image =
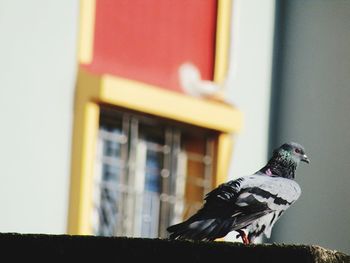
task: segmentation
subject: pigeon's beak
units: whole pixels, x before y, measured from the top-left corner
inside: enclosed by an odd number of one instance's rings
[[[309,164],[310,163],[310,159],[308,158],[306,154],[304,154],[301,159],[301,161]]]

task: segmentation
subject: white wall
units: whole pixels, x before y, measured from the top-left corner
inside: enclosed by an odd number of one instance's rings
[[[1,122],[0,137],[0,207],[1,210],[0,232],[66,233],[66,227],[70,169],[70,153],[72,112],[75,78],[75,60],[78,11],[78,0],[33,0],[29,1],[13,0],[0,0],[0,118]],[[270,96],[272,49],[274,13],[274,0],[235,0],[233,7],[232,34],[229,76],[228,81],[228,97],[244,114],[244,128],[236,137],[230,174],[231,178],[252,173],[261,167],[267,159],[268,123]]]
[[[228,94],[229,98],[243,113],[243,130],[235,136],[235,142],[234,146],[230,172],[230,178],[235,178],[253,173],[260,169],[267,162],[270,99],[271,91],[272,60],[274,29],[275,0],[234,0],[233,8],[232,33],[229,76],[228,81]],[[229,235],[227,239],[231,239],[233,235]]]
[[[260,169],[266,162],[268,146],[268,133],[272,67],[272,61],[274,26],[274,0],[235,0],[233,8],[232,33],[229,76],[228,84],[229,92],[228,97],[243,113],[243,129],[236,137],[232,164],[231,175],[235,177],[252,173]]]
[[[78,13],[78,0],[33,0],[29,1],[15,0],[0,0],[0,123],[0,232],[13,232],[62,233],[66,232],[66,227],[69,181],[73,97],[75,78],[75,67],[76,37]]]

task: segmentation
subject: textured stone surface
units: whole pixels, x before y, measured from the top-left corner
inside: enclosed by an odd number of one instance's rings
[[[107,237],[60,235],[32,234],[6,233],[0,234],[1,254],[4,258],[9,257],[11,261],[16,259],[35,260],[49,260],[54,259],[65,260],[70,259],[93,260],[107,260],[120,261],[141,260],[147,262],[164,260],[188,262],[201,262],[209,260],[215,262],[227,262],[228,259],[231,262],[267,262],[272,263],[276,262],[320,263],[339,262],[341,263],[350,262],[350,257],[343,253],[337,251],[333,251],[317,246],[274,244],[248,245],[247,246],[240,243],[222,242],[199,242],[158,239],[128,238],[124,237]]]

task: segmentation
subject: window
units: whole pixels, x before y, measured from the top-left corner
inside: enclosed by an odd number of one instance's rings
[[[166,228],[171,224],[181,221],[194,213],[202,204],[204,195],[212,188],[214,143],[218,134],[214,131],[187,126],[153,117],[122,111],[106,107],[101,108],[98,136],[96,170],[93,191],[94,196],[93,221],[93,231],[95,235],[113,236],[111,235],[142,237],[167,237]]]
[[[231,135],[240,129],[242,118],[241,114],[235,107],[214,101],[193,98],[148,85],[108,75],[95,75],[81,69],[78,74],[74,119],[72,147],[72,159],[68,223],[68,234],[87,234],[145,236],[148,231],[149,236],[166,236],[166,227],[171,223],[175,223],[190,216],[201,205],[205,193],[212,187],[226,180],[233,142]],[[153,206],[148,208],[137,199],[146,200],[146,191],[149,199],[153,196],[160,199],[146,204],[159,204],[158,220],[146,221]],[[133,211],[143,211],[143,221],[130,219]],[[148,230],[136,226],[148,222]],[[146,184],[153,188],[145,190]],[[145,179],[136,181],[136,177]]]
[[[166,37],[171,42],[161,41],[159,51],[173,50],[174,59],[167,56],[157,62],[159,71],[140,63],[141,71],[132,69],[144,56],[137,56],[137,63],[131,61],[119,64],[127,49],[134,54],[134,46],[119,47],[119,39],[114,33],[130,33],[138,38],[140,34],[131,27],[128,29],[122,26],[116,31],[116,25],[108,18],[117,19],[116,23],[124,22],[114,12],[107,1],[81,1],[77,82],[74,107],[70,193],[67,232],[73,234],[123,235],[132,236],[166,236],[166,226],[188,217],[199,208],[207,191],[226,180],[233,143],[232,135],[239,131],[242,123],[242,114],[237,108],[223,101],[223,91],[210,98],[200,98],[189,96],[178,89],[175,76],[179,66],[186,61],[198,61],[209,78],[219,84],[225,81],[227,70],[231,1],[222,0],[209,2],[203,7],[201,1],[194,2],[193,8],[200,6],[202,11],[209,11],[211,19],[207,19],[205,28],[196,18],[192,18],[196,23],[187,22],[206,35],[207,41],[198,42],[194,37],[184,38],[176,26],[174,32],[165,26]],[[157,12],[151,16],[145,11],[146,17],[131,21],[140,26],[158,24],[165,19],[169,22],[174,20],[164,17],[164,12]],[[173,15],[186,16],[181,5],[186,4],[185,0],[176,4],[178,13],[166,4],[159,4],[156,0],[147,6],[152,12],[162,6]],[[193,47],[195,52],[189,52],[170,40],[180,33],[179,41]],[[155,63],[153,55],[146,50],[140,53],[151,59],[150,63]],[[134,12],[139,6],[128,4],[129,11]],[[203,51],[208,59],[204,61],[199,50]],[[116,61],[123,72],[116,72]],[[191,56],[199,53],[199,60]],[[101,43],[111,47],[106,50]],[[123,1],[115,1],[114,5],[118,5]],[[141,44],[140,49],[148,46]],[[125,71],[128,65],[133,67]]]

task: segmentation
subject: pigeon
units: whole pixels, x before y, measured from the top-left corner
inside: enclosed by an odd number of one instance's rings
[[[301,189],[298,183],[294,180],[297,167],[301,162],[310,163],[309,159],[305,153],[304,147],[298,143],[290,142],[282,145],[274,151],[271,158],[265,166],[252,175],[248,175],[223,183],[205,195],[203,206],[193,215],[185,221],[170,226],[166,229],[169,233],[169,239],[212,241],[218,238],[224,237],[230,232],[237,231],[237,238],[241,237],[243,243],[246,244],[254,243],[258,237],[265,236],[270,239],[271,230],[274,224],[281,216],[299,197],[301,193]]]

